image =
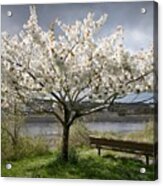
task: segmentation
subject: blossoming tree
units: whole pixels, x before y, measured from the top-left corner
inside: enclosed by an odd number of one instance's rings
[[[107,15],[103,15],[96,21],[93,13],[88,13],[87,17],[81,21],[77,21],[71,25],[67,25],[56,19],[51,25],[48,31],[45,31],[39,26],[35,7],[30,7],[30,15],[29,19],[19,34],[12,37],[6,32],[2,34],[2,67],[5,71],[5,80],[7,84],[3,84],[2,91],[4,95],[4,104],[8,99],[12,101],[12,97],[5,97],[6,88],[8,83],[13,88],[7,91],[14,91],[22,102],[25,104],[31,103],[34,98],[47,96],[53,102],[52,111],[56,118],[63,127],[62,156],[63,160],[68,161],[68,149],[69,129],[77,118],[108,108],[112,105],[115,99],[122,97],[131,92],[150,91],[153,89],[153,50],[151,46],[149,49],[139,51],[135,53],[131,53],[124,47],[123,40],[124,30],[122,26],[118,26],[114,32],[106,38],[94,39],[94,35],[100,30],[107,20]],[[41,104],[34,108],[37,111],[49,112]],[[89,107],[84,106],[84,101],[88,101],[94,103],[98,102],[98,104],[93,104]],[[55,35],[55,28],[57,25],[61,30],[59,35]],[[32,109],[33,104],[30,105]]]

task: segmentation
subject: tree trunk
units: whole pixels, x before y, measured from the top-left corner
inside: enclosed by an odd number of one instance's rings
[[[68,153],[69,139],[69,129],[70,127],[66,125],[63,127],[63,132],[62,137],[63,135],[62,140],[62,157],[63,161],[67,162],[68,160]]]

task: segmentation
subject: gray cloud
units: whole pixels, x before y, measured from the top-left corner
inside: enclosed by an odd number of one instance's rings
[[[154,5],[152,1],[146,2],[124,2],[92,3],[88,3],[66,4],[48,4],[36,5],[39,20],[39,24],[41,25],[44,30],[46,30],[53,19],[58,18],[64,22],[69,24],[73,23],[77,19],[82,20],[87,14],[90,11],[95,13],[95,18],[98,18],[101,14],[108,13],[109,17],[107,22],[103,28],[98,34],[97,36],[106,36],[110,34],[115,29],[117,25],[122,25],[125,29],[125,44],[129,49],[133,50],[137,50],[141,48],[147,47],[153,40],[153,7]],[[1,9],[2,31],[6,31],[13,35],[17,33],[22,29],[22,25],[26,22],[29,16],[29,5],[3,5]],[[10,10],[14,13],[12,17],[7,17],[7,11]],[[147,14],[141,14],[141,8],[143,7],[147,9]]]

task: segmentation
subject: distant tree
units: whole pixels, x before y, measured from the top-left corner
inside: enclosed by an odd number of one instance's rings
[[[14,92],[25,105],[31,102],[34,98],[47,97],[53,102],[53,113],[63,128],[62,157],[64,161],[68,161],[68,151],[69,129],[77,118],[108,108],[113,104],[114,100],[127,94],[132,92],[151,91],[153,88],[153,50],[152,46],[147,49],[132,53],[127,50],[124,45],[124,30],[122,26],[117,26],[116,30],[109,36],[97,39],[93,37],[103,26],[107,19],[107,14],[102,15],[98,20],[94,20],[94,13],[88,13],[87,17],[82,21],[77,21],[71,25],[67,25],[56,19],[51,25],[48,31],[44,31],[38,24],[37,14],[34,5],[30,9],[30,15],[29,19],[25,25],[23,25],[23,29],[19,34],[12,37],[6,32],[2,34],[2,67],[5,72],[3,79],[7,82],[2,88],[3,95],[4,99],[3,104],[7,103],[7,99],[12,101],[12,93]],[[94,103],[98,101],[98,105],[93,103],[94,106],[88,108],[84,106],[83,102],[87,100]],[[48,112],[41,104],[32,109],[39,111]],[[55,29],[57,25],[60,29],[60,35],[55,35]],[[6,89],[11,96],[6,99],[5,93]],[[8,89],[8,83],[12,89]],[[31,104],[31,108],[34,106]]]
[[[18,139],[20,138],[20,131],[24,122],[25,117],[22,114],[22,112],[25,107],[24,103],[22,101],[17,93],[17,92],[14,86],[12,86],[12,78],[7,76],[10,76],[6,70],[6,68],[4,65],[4,63],[2,63],[1,66],[2,68],[1,73],[2,77],[1,82],[1,105],[2,109],[1,114],[2,118],[1,116],[2,123],[1,121],[2,136],[3,135],[7,134],[8,138],[10,138],[11,139],[13,148],[17,148],[16,147],[18,143]]]

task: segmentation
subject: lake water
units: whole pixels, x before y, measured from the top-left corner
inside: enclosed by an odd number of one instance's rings
[[[143,130],[145,127],[146,125],[143,121],[142,123],[138,122],[134,123],[135,122],[130,123],[132,122],[89,122],[91,123],[87,123],[86,126],[90,131],[109,132],[127,133],[139,131]],[[56,136],[61,134],[62,133],[62,129],[60,125],[56,123],[48,121],[46,122],[38,122],[34,121],[36,122],[27,122],[25,126],[23,131],[27,134],[32,136],[43,135],[47,136],[56,135]]]
[[[139,131],[143,130],[145,128],[146,124],[142,122],[143,123],[137,123],[139,122],[133,123],[129,122],[125,123],[127,122],[91,122],[93,123],[89,123],[85,125],[92,131],[105,132],[113,132],[124,133],[128,133],[132,132]]]

